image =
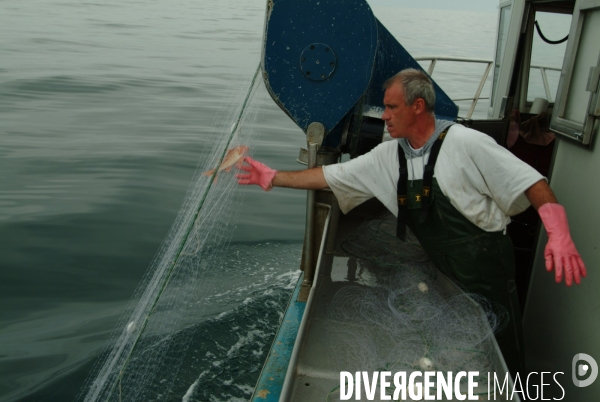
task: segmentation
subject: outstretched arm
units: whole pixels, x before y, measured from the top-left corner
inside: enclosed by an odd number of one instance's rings
[[[329,187],[326,181],[321,167],[317,167],[315,168],[296,171],[284,172],[278,171],[271,184],[276,187],[284,187],[300,189],[323,189]]]
[[[572,286],[573,278],[578,285],[581,281],[581,277],[585,277],[587,274],[586,268],[571,238],[566,215],[564,208],[558,204],[557,200],[553,192],[544,179],[536,183],[526,190],[525,194],[532,205],[538,212],[548,234],[548,242],[544,252],[546,268],[548,272],[555,270],[555,278],[557,283],[561,282],[564,274],[566,286]]]
[[[273,186],[301,189],[319,189],[328,188],[328,184],[325,180],[323,172],[321,167],[311,169],[288,172],[282,172],[274,170],[263,164],[249,157],[245,157],[244,160],[247,164],[239,167],[244,173],[237,174],[238,183],[243,185],[256,184],[260,186],[266,191],[271,190]]]

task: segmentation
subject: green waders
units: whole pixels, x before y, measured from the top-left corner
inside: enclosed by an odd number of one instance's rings
[[[500,232],[486,232],[468,220],[451,204],[449,199],[443,194],[435,178],[433,178],[429,200],[430,204],[426,219],[423,223],[419,223],[422,213],[421,197],[423,184],[421,179],[408,182],[407,190],[407,225],[416,236],[433,262],[443,273],[459,282],[466,292],[480,294],[492,302],[497,303],[506,308],[509,316],[509,323],[495,334],[498,343],[510,372],[513,376],[523,368],[522,330],[521,316],[514,279],[515,273],[514,251],[510,237]]]

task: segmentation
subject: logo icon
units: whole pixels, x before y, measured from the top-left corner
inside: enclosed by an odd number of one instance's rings
[[[583,353],[579,353],[574,356],[572,363],[572,375],[574,384],[578,387],[586,387],[592,384],[596,379],[598,375],[598,367],[597,363],[594,358],[587,354]],[[581,380],[579,379],[584,377],[589,374],[588,379]]]

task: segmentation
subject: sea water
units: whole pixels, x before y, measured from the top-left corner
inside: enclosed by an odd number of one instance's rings
[[[10,0],[0,3],[0,241],[0,401],[67,401],[75,398],[177,214],[198,163],[221,134],[219,122],[231,119],[232,106],[244,96],[260,57],[265,2],[261,0],[133,1]],[[232,234],[229,257],[207,271],[206,279],[211,285],[194,328],[193,342],[181,368],[191,380],[176,384],[177,400],[248,400],[297,277],[303,231],[305,193],[281,188],[267,194],[258,188],[242,188],[245,193]],[[414,56],[438,55],[492,59],[497,15],[493,13],[373,7],[375,14]],[[250,154],[277,169],[301,169],[295,161],[304,135],[270,99],[262,87],[254,100],[261,109]],[[479,77],[464,77],[440,65],[439,82],[453,98],[473,95]],[[486,106],[483,100],[477,111],[484,118]]]

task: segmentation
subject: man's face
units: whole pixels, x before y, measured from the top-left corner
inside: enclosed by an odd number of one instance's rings
[[[385,110],[382,116],[382,118],[386,123],[389,133],[392,138],[406,138],[415,122],[415,117],[414,108],[406,104],[404,98],[404,91],[401,85],[397,83],[395,83],[387,89],[385,90],[384,101]]]

